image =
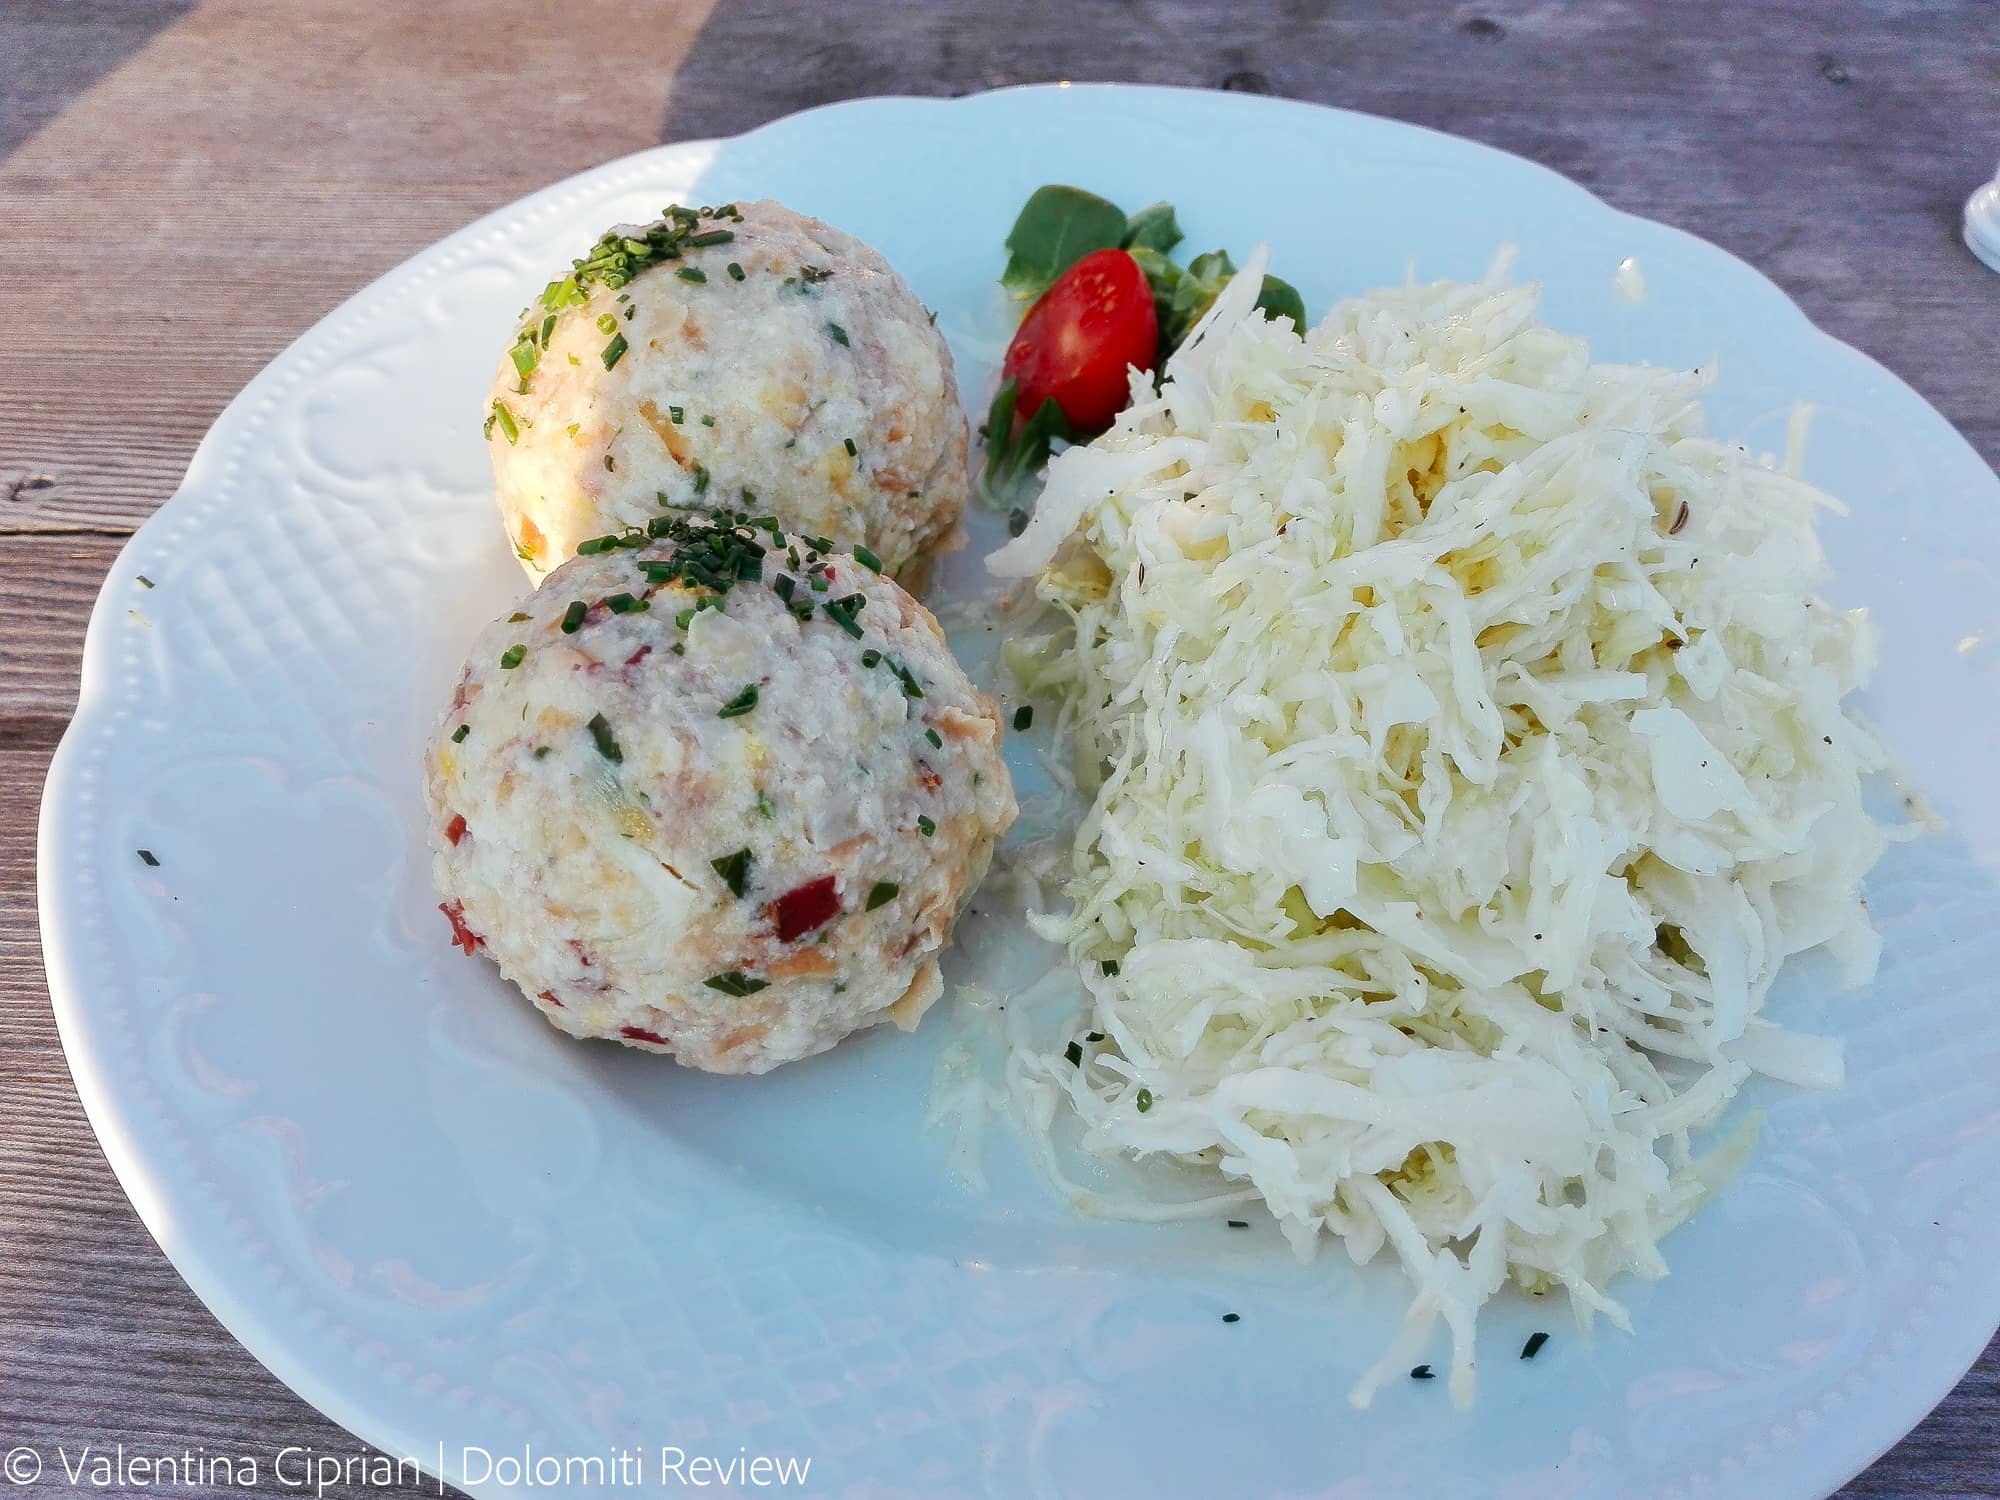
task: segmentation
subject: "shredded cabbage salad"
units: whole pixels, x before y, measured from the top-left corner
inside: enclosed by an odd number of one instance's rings
[[[1621,1273],[1665,1274],[1658,1241],[1692,1211],[1726,1165],[1690,1147],[1752,1072],[1815,1088],[1842,1081],[1838,1041],[1791,1033],[1761,1015],[1786,956],[1824,945],[1852,983],[1872,976],[1879,949],[1859,887],[1891,836],[1863,810],[1862,779],[1888,765],[1879,741],[1841,705],[1872,668],[1872,627],[1814,598],[1826,570],[1813,525],[1828,496],[1701,430],[1701,374],[1590,363],[1586,344],[1539,324],[1535,289],[1506,283],[1411,285],[1346,301],[1306,335],[1254,312],[1261,254],[1226,289],[1155,385],[1140,373],[1111,432],[1054,458],[1034,518],[988,565],[1032,582],[1056,628],[1016,643],[1009,660],[1028,691],[1055,704],[1090,805],[1074,839],[1065,913],[1032,918],[1039,933],[1065,944],[1090,996],[1067,1049],[1014,1056],[1045,1121],[1066,1099],[1094,1152],[1205,1164],[1223,1178],[1199,1213],[1260,1196],[1301,1256],[1330,1232],[1358,1263],[1390,1249],[1415,1289],[1400,1335],[1351,1392],[1360,1406],[1447,1325],[1454,1401],[1472,1399],[1476,1311],[1511,1277],[1532,1293],[1564,1288],[1580,1320],[1629,1321],[1606,1287]]]

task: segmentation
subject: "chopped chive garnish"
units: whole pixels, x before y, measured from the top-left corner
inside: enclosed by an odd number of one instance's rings
[[[925,696],[921,685],[907,666],[898,659],[892,656],[888,658],[891,669],[901,682],[905,696],[912,699],[921,699]]]
[[[453,743],[462,743],[468,736],[471,728],[466,724],[461,724],[450,737]]]
[[[774,816],[774,805],[765,791],[760,788],[757,793],[755,805],[755,810],[760,817],[770,821]]]
[[[517,611],[508,617],[510,623],[518,623],[527,621],[532,618],[529,613],[522,611]]]
[[[1082,1061],[1082,1050],[1081,1045],[1073,1041],[1066,1046],[1065,1053],[1066,1059],[1074,1066],[1080,1066]]]
[[[1240,1321],[1240,1314],[1233,1312],[1222,1315],[1222,1322],[1232,1324]]]
[[[1120,963],[1116,960],[1103,960],[1100,965],[1101,971],[1106,977],[1116,977],[1120,972]]]
[[[883,654],[878,650],[871,648],[861,653],[861,663],[864,668],[871,669],[879,665]]]
[[[851,457],[858,457],[858,449],[855,440],[851,437],[843,438],[843,445],[847,454]]]
[[[691,236],[686,243],[695,247],[707,247],[732,241],[735,237],[733,230],[717,229],[704,232]]]
[[[692,266],[684,266],[677,269],[676,274],[679,278],[690,283],[705,284],[707,280],[706,274],[700,268]]]
[[[933,747],[941,749],[943,745],[942,739],[936,728],[926,728],[925,737]]]
[[[1410,1378],[1417,1380],[1430,1380],[1434,1378],[1434,1372],[1429,1364],[1419,1364],[1409,1372]]]
[[[848,335],[841,325],[829,322],[825,325],[827,333],[835,342],[843,347],[851,347]]]
[[[824,601],[821,608],[846,632],[856,639],[864,637],[857,617],[865,604],[865,597],[859,594],[853,594],[838,600]]]
[[[695,495],[703,495],[707,490],[710,483],[710,474],[704,465],[696,464],[692,467],[693,486]]]
[[[865,911],[872,911],[891,901],[898,895],[900,888],[898,884],[893,882],[879,881],[872,885],[864,906]]]
[[[1093,1043],[1105,1040],[1105,1033],[1094,1030],[1086,1033],[1086,1040]]]
[[[623,762],[622,751],[604,715],[600,711],[588,723],[587,728],[599,753],[607,760],[615,764]]]
[[[1250,1227],[1248,1221],[1233,1219],[1226,1220],[1227,1227],[1231,1229],[1239,1229],[1246,1230]]]
[[[668,409],[671,421],[676,425],[683,424],[685,415],[685,409],[677,405],[670,405]]]
[[[1015,710],[1012,722],[1015,731],[1026,731],[1033,723],[1033,705],[1022,705]]]
[[[540,759],[547,757],[551,753],[552,747],[544,745],[536,747],[533,753],[535,759]]]
[[[607,371],[615,366],[629,346],[623,334],[618,332],[604,347],[601,356],[604,367]]]
[[[142,574],[136,575],[136,580],[141,586],[150,590],[157,586],[150,578]]]
[[[735,897],[740,899],[745,896],[748,886],[752,852],[746,847],[728,855],[712,860],[711,866]]]
[[[621,615],[636,612],[642,612],[650,608],[649,602],[628,592],[622,592],[607,597],[603,602],[612,613]]]
[[[539,349],[533,341],[532,335],[525,335],[510,349],[510,354],[520,379],[525,384],[539,361]]]
[[[518,436],[518,427],[515,419],[508,407],[502,402],[495,400],[492,405],[492,419],[497,422],[503,435],[510,445],[516,444]]]
[[[1142,1086],[1138,1091],[1135,1097],[1135,1105],[1138,1112],[1143,1113],[1149,1112],[1154,1101],[1154,1097],[1150,1089]]]
[[[807,264],[801,266],[801,279],[808,284],[814,284],[828,279],[834,274],[832,270]]]
[[[1547,1342],[1550,1336],[1547,1332],[1537,1331],[1529,1336],[1520,1353],[1519,1358],[1524,1360],[1533,1359]]]
[[[781,599],[789,604],[795,591],[795,581],[789,574],[780,574],[773,581],[773,589]]]
[[[525,646],[521,644],[515,644],[506,649],[502,654],[499,660],[500,667],[505,670],[511,670],[517,668],[525,656]]]
[[[148,849],[141,848],[136,851],[138,858],[149,867],[158,867],[160,863],[159,859]]]
[[[740,716],[748,713],[756,707],[759,699],[759,689],[756,683],[746,685],[732,698],[718,708],[717,717],[725,719]]]
[[[596,321],[596,325],[600,333],[611,334],[617,331],[617,321],[614,314],[608,312],[599,316]]]
[[[546,349],[556,322],[556,314],[550,313],[545,316],[541,322],[539,336],[539,343]]]
[[[727,272],[733,280],[740,282],[745,279],[745,273],[740,265],[732,260],[727,267]]]
[[[930,837],[934,835],[936,830],[936,825],[933,819],[926,815],[919,815],[916,821],[920,833],[925,837]]]
[[[733,996],[746,996],[767,987],[767,981],[746,975],[740,971],[732,970],[711,976],[703,982],[706,986]]]
[[[878,574],[882,573],[883,569],[880,559],[872,550],[862,545],[857,545],[853,550],[853,556],[862,564]]]

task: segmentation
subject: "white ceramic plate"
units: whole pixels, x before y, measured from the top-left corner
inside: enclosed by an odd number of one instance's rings
[[[1886,1448],[1954,1384],[2000,1318],[2000,1019],[1992,1004],[2000,809],[1990,759],[2000,735],[2000,483],[1944,421],[1892,375],[1821,333],[1758,273],[1702,241],[1617,212],[1556,175],[1492,150],[1379,119],[1230,94],[1083,87],[835,105],[735,138],[648,151],[543,191],[452,236],[366,289],[274,361],[216,422],[178,493],[125,549],[92,617],[80,708],[50,775],[41,822],[40,900],[51,991],[78,1087],[111,1162],[160,1246],[227,1327],[293,1389],[364,1438],[497,1494],[463,1453],[589,1455],[632,1449],[809,1456],[817,1494],[953,1496],[1820,1496]],[[1807,472],[1853,507],[1825,525],[1842,603],[1876,609],[1886,662],[1868,702],[1954,830],[1889,856],[1870,890],[1888,950],[1873,988],[1836,996],[1804,965],[1774,1002],[1785,1021],[1847,1036],[1852,1082],[1835,1096],[1752,1090],[1768,1121],[1752,1166],[1668,1248],[1675,1275],[1627,1294],[1639,1332],[1578,1337],[1560,1307],[1503,1297],[1485,1319],[1479,1407],[1453,1414],[1441,1383],[1398,1382],[1364,1416],[1342,1399],[1405,1305],[1395,1271],[1293,1263],[1274,1233],[1081,1221],[1040,1184],[1006,1128],[985,1142],[986,1192],[953,1175],[948,1141],[923,1128],[938,1059],[963,1021],[947,1002],[916,1036],[874,1033],[765,1079],[708,1079],[615,1047],[568,1042],[446,939],[419,830],[418,749],[471,634],[522,587],[488,500],[480,400],[516,309],[604,225],[686,202],[773,195],[875,243],[942,315],[969,399],[982,399],[1007,327],[995,284],[1006,226],[1028,191],[1072,179],[1128,205],[1174,200],[1194,248],[1267,240],[1310,306],[1405,275],[1474,276],[1510,240],[1555,324],[1588,334],[1602,358],[1721,364],[1715,428],[1775,449],[1795,395],[1819,408]],[[939,585],[946,599],[980,583],[990,517]],[[1635,303],[1613,281],[1630,256],[1650,291]],[[1532,1364],[1514,1354],[1537,1325],[1557,1335]]]

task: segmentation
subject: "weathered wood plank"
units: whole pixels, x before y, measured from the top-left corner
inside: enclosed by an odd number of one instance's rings
[[[35,0],[0,8],[0,57],[34,58],[34,66],[9,68],[4,91],[0,91],[0,158],[4,156],[61,112],[98,77],[136,53],[150,38],[185,15],[194,0],[157,0],[145,5],[104,3],[100,0],[67,0],[67,4]]]
[[[10,536],[0,541],[0,749],[51,748],[76,704],[82,649],[82,628],[105,574],[123,542],[118,537],[83,533]]]

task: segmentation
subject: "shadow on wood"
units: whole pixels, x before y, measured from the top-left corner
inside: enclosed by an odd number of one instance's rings
[[[128,60],[160,32],[174,24],[191,9],[195,0],[153,0],[149,4],[78,3],[74,0],[15,0],[0,8],[0,160],[4,158],[106,74]]]

